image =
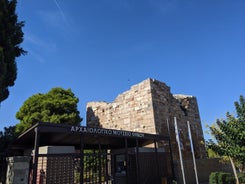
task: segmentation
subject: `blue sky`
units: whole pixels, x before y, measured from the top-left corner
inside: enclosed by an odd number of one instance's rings
[[[18,123],[15,115],[26,99],[37,93],[45,93],[54,87],[70,88],[80,100],[78,107],[83,118],[85,118],[86,110],[86,103],[90,101],[113,101],[117,95],[127,90],[132,86],[148,78],[153,78],[164,82],[171,87],[172,94],[185,94],[192,95],[197,97],[203,128],[207,124],[213,123],[215,119],[224,117],[227,111],[234,112],[234,101],[238,100],[240,95],[245,95],[245,6],[244,0],[141,0],[86,0],[74,1],[60,0],[22,1],[18,0],[17,9],[19,20],[25,20],[23,49],[28,50],[28,54],[17,59],[18,67],[18,76],[15,86],[10,89],[10,97],[2,103],[0,110],[0,131],[4,127]]]

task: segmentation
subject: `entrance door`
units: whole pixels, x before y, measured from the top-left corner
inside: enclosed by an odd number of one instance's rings
[[[114,164],[115,162],[115,168],[114,166],[115,171],[115,175],[114,178],[115,184],[126,184],[127,182],[127,170],[126,159],[125,154],[116,154],[114,158],[115,159]]]

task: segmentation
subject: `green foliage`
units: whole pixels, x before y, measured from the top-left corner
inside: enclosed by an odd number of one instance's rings
[[[209,177],[209,184],[235,184],[236,182],[234,175],[230,173],[218,172],[212,172]],[[238,177],[239,177],[239,181],[240,183],[244,183],[245,181],[245,174],[240,173]]]
[[[177,184],[177,181],[173,180],[172,183],[173,184]]]
[[[23,132],[29,128],[33,125],[38,122],[46,122],[62,124],[79,125],[82,119],[79,115],[79,111],[77,109],[77,104],[79,100],[73,93],[70,89],[66,90],[61,88],[52,88],[48,93],[44,94],[39,93],[32,96],[25,101],[23,105],[16,114],[16,118],[20,120],[20,123],[16,125],[16,131],[18,134]]]
[[[243,184],[245,183],[245,173],[239,173],[238,176],[240,183]]]
[[[8,146],[10,142],[14,140],[15,139],[17,135],[15,133],[15,126],[11,126],[9,127],[4,127],[4,132],[0,131],[0,153],[3,153]]]
[[[95,181],[95,179],[98,183],[100,179],[99,177],[99,173],[100,171],[102,175],[101,180],[104,181],[104,176],[106,173],[106,165],[107,163],[106,158],[107,160],[106,150],[99,150],[101,151],[97,150],[99,149],[87,150],[88,149],[84,150],[83,165],[83,177],[84,181],[88,182]],[[75,163],[75,183],[79,183],[80,181],[80,174],[81,170],[80,165],[80,160],[76,160]],[[100,166],[101,163],[101,168]]]
[[[0,131],[0,183],[5,180],[6,163],[6,156],[8,149],[7,151],[8,146],[16,137],[15,130],[15,126],[12,126],[8,127],[4,127],[4,132]]]
[[[9,93],[8,87],[13,86],[17,76],[17,68],[15,58],[20,56],[21,55],[26,53],[20,46],[20,45],[23,41],[23,36],[22,27],[24,26],[24,22],[18,22],[18,18],[15,12],[16,6],[16,0],[0,0],[0,103],[8,97]]]
[[[232,158],[235,162],[236,166],[240,168],[241,170],[244,166],[245,162],[245,100],[243,96],[240,96],[239,102],[235,102],[236,111],[237,113],[237,117],[232,116],[229,112],[226,115],[226,119],[224,120],[217,119],[216,124],[210,127],[211,134],[213,135],[216,140],[216,142],[210,140],[207,142],[208,146],[208,148],[213,150],[216,153],[221,156],[228,156]]]
[[[106,162],[104,158],[103,160],[103,154],[107,153],[106,152],[105,150],[101,150],[101,154],[100,158],[99,155],[99,153],[100,151],[95,149],[93,150],[84,150],[84,161],[83,159],[84,166],[84,179],[88,181],[92,178],[97,178],[99,181],[99,168],[100,170],[99,162],[101,165],[101,171],[102,173],[104,169],[105,171],[105,166]]]
[[[235,180],[234,176],[230,173],[226,173],[220,172],[218,176],[218,183],[223,184],[235,184]]]
[[[209,177],[209,184],[217,184],[218,182],[218,172],[212,172]]]
[[[207,149],[208,157],[211,158],[216,158],[220,156],[211,149]]]

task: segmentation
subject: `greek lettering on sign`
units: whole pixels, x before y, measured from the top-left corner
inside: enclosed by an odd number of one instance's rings
[[[72,126],[71,128],[71,132],[84,133],[96,134],[107,135],[123,136],[126,137],[144,137],[144,133],[133,132],[120,130],[114,130],[98,128],[88,127],[76,126]]]

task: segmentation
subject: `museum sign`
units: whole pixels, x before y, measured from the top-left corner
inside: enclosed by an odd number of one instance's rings
[[[110,129],[96,128],[92,127],[76,126],[72,126],[70,130],[71,132],[78,133],[94,134],[103,135],[119,136],[126,137],[138,137],[142,138],[144,137],[144,133],[133,132],[129,131],[117,130]]]

